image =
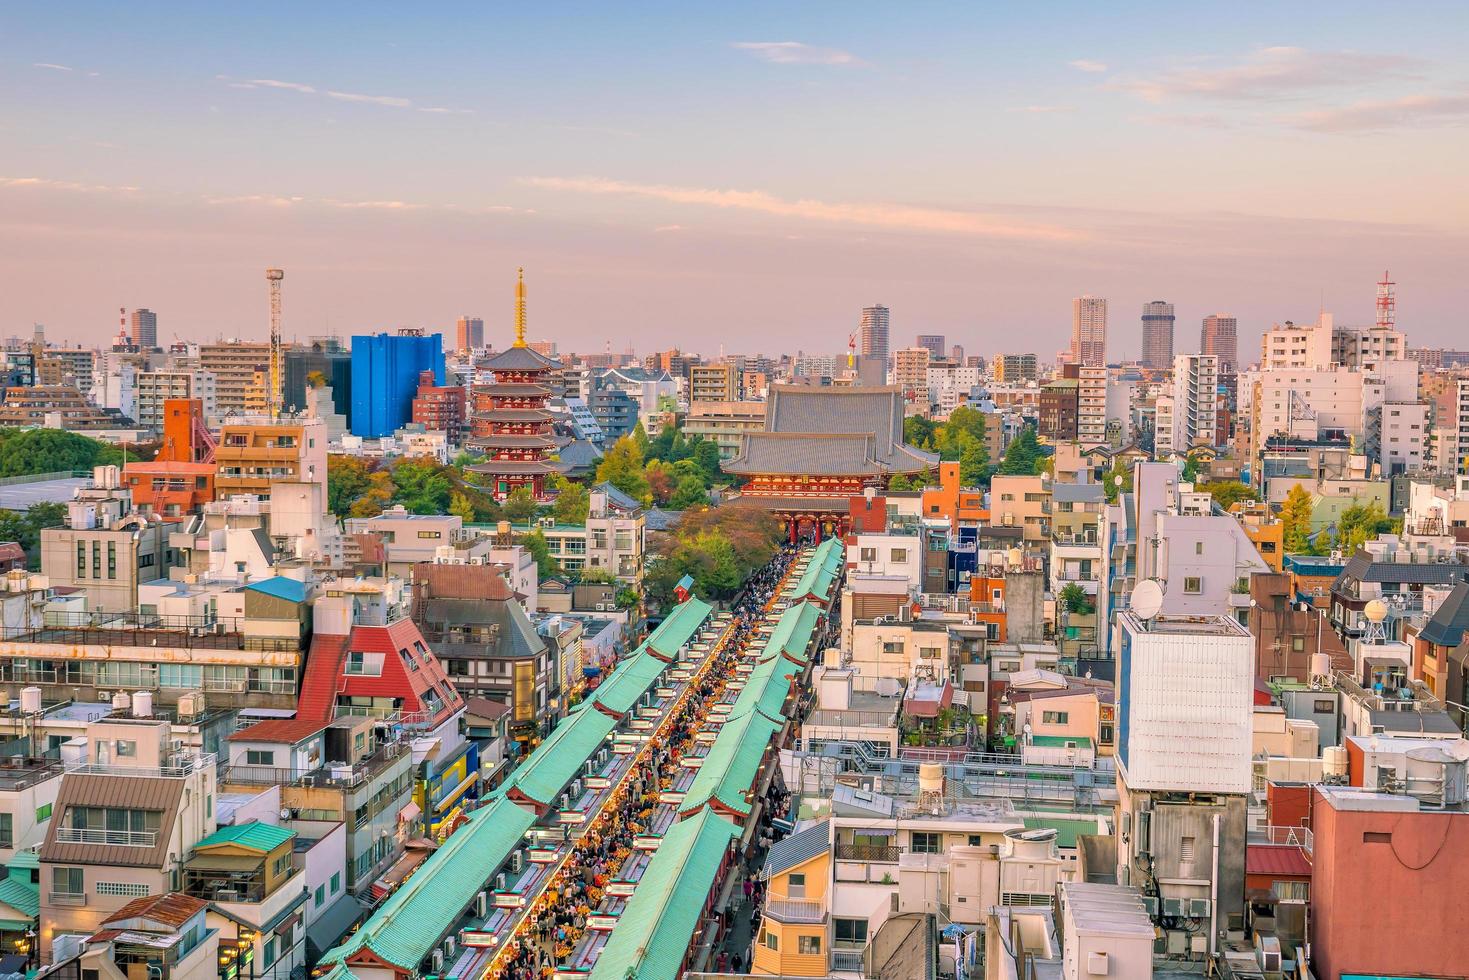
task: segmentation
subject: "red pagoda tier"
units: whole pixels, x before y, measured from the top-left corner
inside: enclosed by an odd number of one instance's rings
[[[484,452],[486,458],[467,469],[491,477],[491,492],[496,499],[504,501],[517,487],[528,486],[537,500],[546,497],[546,479],[559,468],[551,456],[560,445],[554,435],[553,414],[545,407],[552,394],[547,375],[560,368],[560,363],[533,350],[525,344],[525,289],[522,275],[517,285],[516,343],[483,365],[492,372],[492,383],[473,386],[470,446]]]
[[[903,394],[897,387],[860,387],[844,388],[771,385],[767,406],[765,431],[744,432],[739,452],[722,466],[726,472],[748,478],[740,495],[763,504],[782,522],[790,540],[848,534],[850,528],[850,501],[870,486],[884,486],[891,475],[920,473],[936,465],[939,457],[903,443]]]

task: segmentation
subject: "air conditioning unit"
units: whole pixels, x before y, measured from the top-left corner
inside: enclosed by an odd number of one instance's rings
[[[574,802],[581,797],[583,790],[583,781],[579,778],[572,781],[569,793],[569,802]]]
[[[1146,913],[1151,917],[1157,917],[1159,908],[1158,898],[1151,896],[1144,896],[1142,900]]]
[[[432,954],[431,961],[432,972],[437,975],[442,973],[444,965],[444,956],[441,950],[435,949]]]
[[[1134,844],[1136,855],[1146,855],[1150,853],[1150,843],[1151,813],[1147,811],[1139,811],[1136,816]]]
[[[519,875],[524,869],[525,858],[524,852],[518,848],[511,852],[509,859],[509,866],[511,874]]]
[[[456,938],[452,935],[445,938],[442,943],[443,952],[446,960],[454,955],[457,945]]]
[[[1107,952],[1099,951],[1089,951],[1087,959],[1087,975],[1092,976],[1107,976],[1109,972],[1109,956]]]
[[[901,909],[899,892],[895,891],[890,894],[890,914],[899,914]]]
[[[488,897],[486,891],[481,891],[476,894],[474,902],[475,915],[480,918],[484,918],[488,913]]]
[[[1208,918],[1211,910],[1211,903],[1209,899],[1190,899],[1187,904],[1188,910],[1188,917],[1198,919]]]
[[[1179,918],[1184,917],[1185,911],[1185,900],[1178,898],[1164,898],[1162,901],[1162,914],[1166,917]]]
[[[502,872],[497,874],[494,880],[494,887],[496,891],[504,891],[506,884],[506,874]]]

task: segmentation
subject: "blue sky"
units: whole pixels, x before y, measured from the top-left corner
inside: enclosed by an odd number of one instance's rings
[[[1460,50],[1469,17],[1463,5],[1071,4],[710,4],[410,5],[261,3],[246,6],[9,4],[0,22],[0,335],[45,322],[52,334],[94,342],[108,335],[119,305],[153,307],[165,338],[262,333],[261,268],[286,267],[287,324],[299,336],[415,325],[443,329],[462,311],[485,315],[490,331],[507,332],[515,265],[527,266],[534,332],[571,348],[840,349],[861,305],[890,304],[897,342],[937,331],[981,354],[1024,345],[1049,354],[1065,341],[1071,296],[1088,291],[1111,300],[1112,354],[1136,351],[1140,304],[1161,297],[1178,305],[1180,349],[1190,349],[1203,314],[1236,312],[1247,338],[1274,320],[1310,318],[1323,302],[1347,323],[1371,319],[1372,283],[1389,266],[1399,283],[1401,321],[1415,343],[1455,344],[1464,334],[1467,195],[1462,191],[1469,85]]]

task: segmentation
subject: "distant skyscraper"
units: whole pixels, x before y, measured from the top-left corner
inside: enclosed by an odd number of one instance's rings
[[[965,348],[961,345],[956,344],[951,347],[950,355],[950,359],[958,365],[965,366]]]
[[[860,325],[858,353],[865,358],[876,358],[885,362],[889,353],[889,309],[881,305],[863,308]]]
[[[943,335],[917,335],[915,346],[927,348],[934,359],[944,358],[945,339]]]
[[[1172,366],[1175,313],[1173,304],[1163,301],[1152,301],[1143,306],[1142,321],[1141,362],[1144,367],[1158,369],[1168,369]]]
[[[157,347],[157,315],[146,308],[133,310],[131,324],[131,337],[133,345],[146,349]]]
[[[1200,354],[1216,356],[1218,363],[1218,370],[1221,375],[1234,375],[1237,371],[1237,318],[1226,314],[1217,313],[1203,318],[1201,331]]]
[[[459,317],[456,323],[456,350],[465,350],[479,348],[484,345],[484,322],[482,318],[466,316]]]
[[[1104,366],[1107,318],[1107,300],[1103,298],[1086,295],[1073,299],[1073,328],[1070,354],[1073,362],[1086,366]]]

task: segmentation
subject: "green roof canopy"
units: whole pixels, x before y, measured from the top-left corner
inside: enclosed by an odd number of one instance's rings
[[[215,833],[198,842],[196,848],[204,848],[222,845],[233,845],[264,853],[268,853],[297,836],[295,831],[280,827],[253,821],[248,823],[220,827]]]
[[[822,609],[813,603],[804,601],[788,608],[779,618],[771,635],[762,648],[759,657],[760,661],[785,653],[804,664],[809,662],[809,648],[817,625],[822,615]]]
[[[549,804],[576,775],[582,766],[616,725],[614,719],[599,711],[581,710],[561,720],[548,738],[539,745],[513,773],[502,789],[518,788],[527,796],[540,803]]]
[[[681,811],[687,812],[716,799],[737,813],[748,815],[752,808],[743,795],[752,789],[765,752],[773,735],[783,727],[755,710],[724,723],[679,806]]]
[[[676,823],[666,833],[593,967],[589,980],[623,980],[630,975],[642,980],[676,980],[714,880],[730,842],[741,833],[734,823],[706,809],[696,817]]]
[[[323,954],[320,965],[339,964],[364,947],[381,958],[405,970],[415,970],[451,928],[534,823],[534,817],[521,807],[502,799],[471,813],[465,826],[458,830],[343,944]]]

